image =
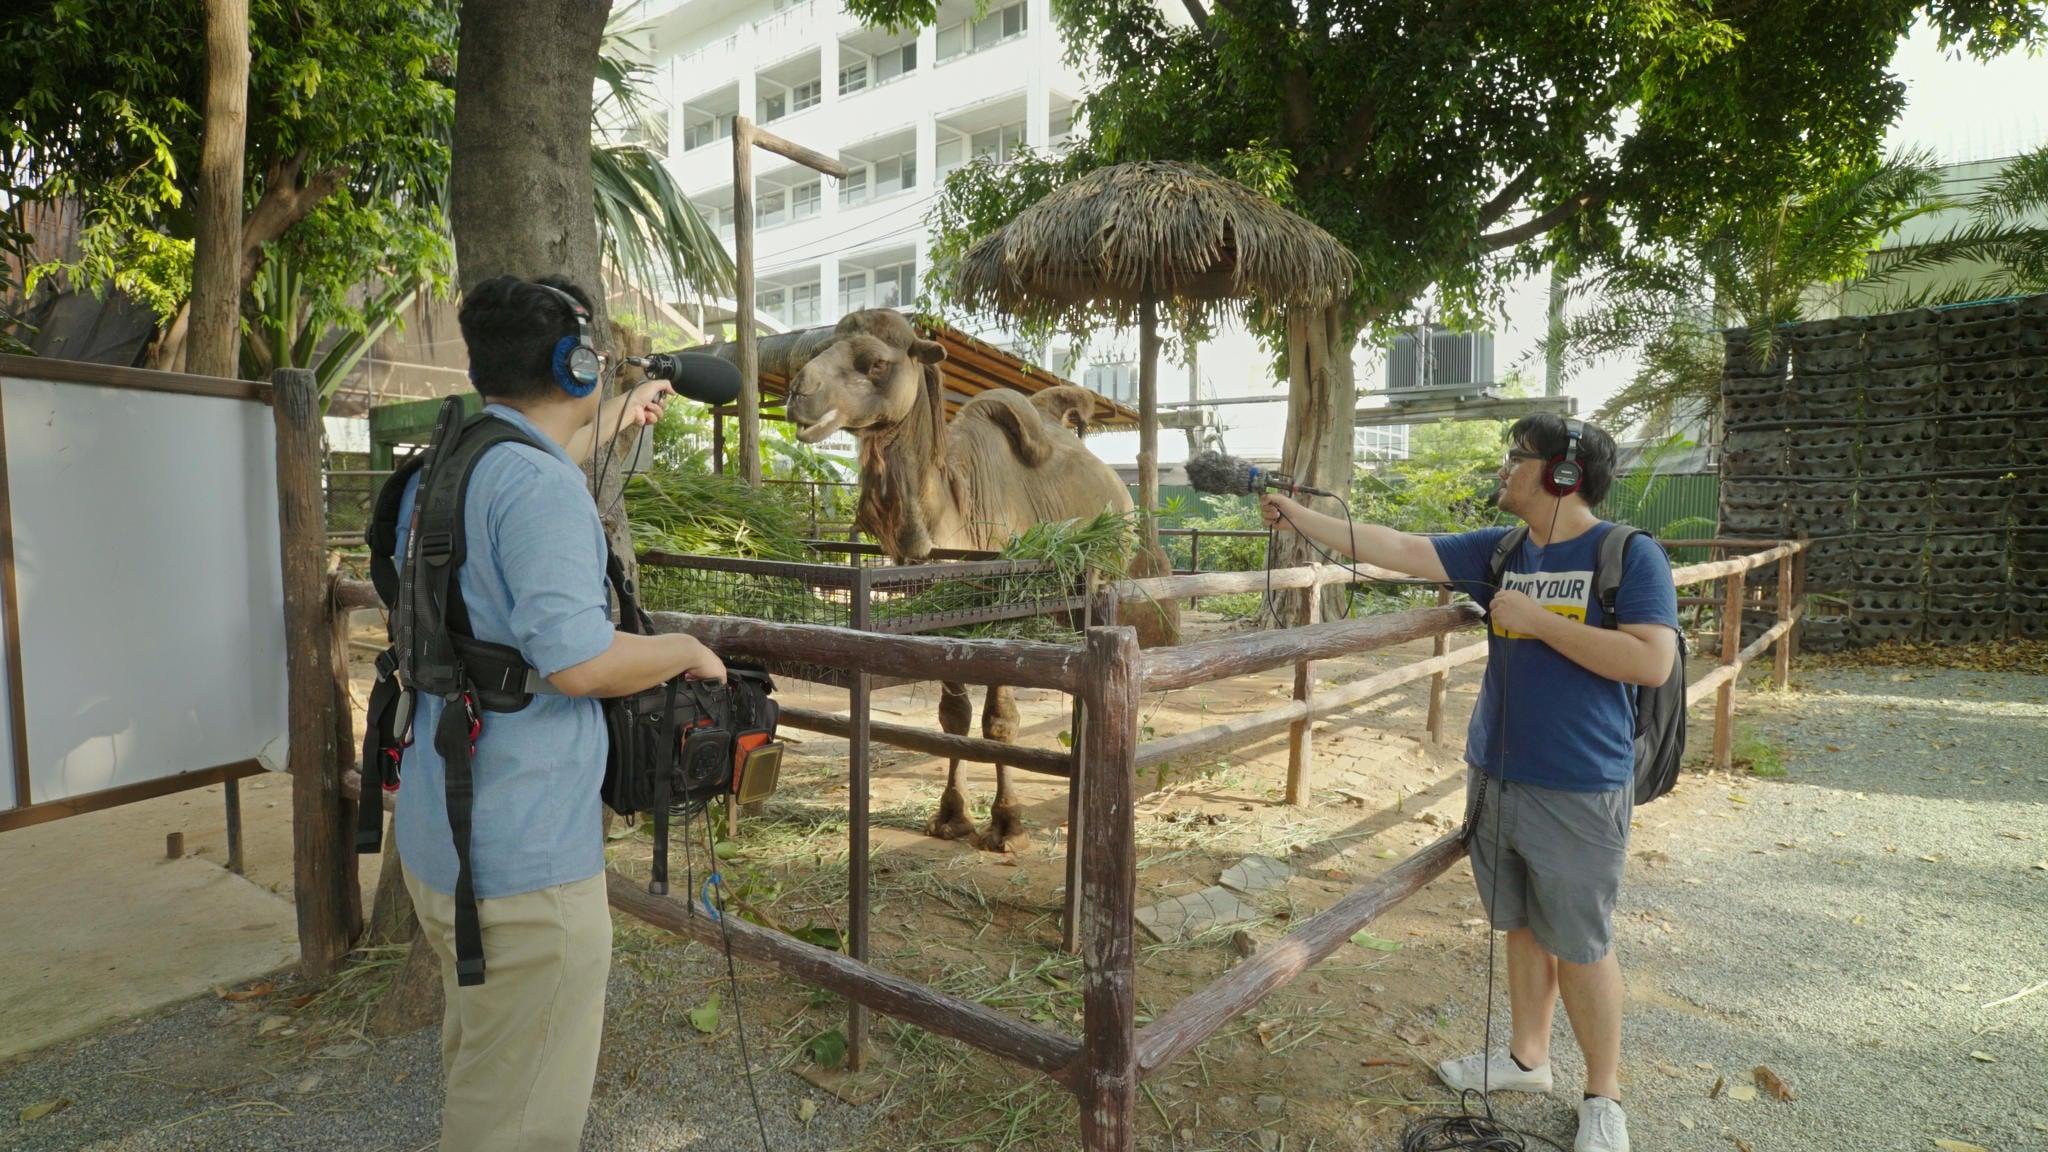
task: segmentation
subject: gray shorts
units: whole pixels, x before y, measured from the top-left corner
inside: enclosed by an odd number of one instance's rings
[[[1603,792],[1575,792],[1498,781],[1467,765],[1468,823],[1476,804],[1480,811],[1467,848],[1478,889],[1496,931],[1529,928],[1544,949],[1565,962],[1590,965],[1605,957],[1612,945],[1612,918],[1625,864],[1634,791],[1629,787]]]

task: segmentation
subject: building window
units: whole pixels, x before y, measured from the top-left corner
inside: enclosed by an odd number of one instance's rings
[[[1048,136],[1053,142],[1061,141],[1072,134],[1073,129],[1074,107],[1070,105],[1064,108],[1052,110],[1049,114]]]
[[[874,190],[877,198],[916,187],[915,153],[911,152],[876,162],[874,166]]]
[[[732,136],[737,113],[725,113],[686,126],[684,137],[685,150],[694,149]]]
[[[818,324],[820,319],[820,287],[814,284],[796,286],[791,293],[791,311],[787,324],[791,328]]]
[[[759,289],[756,295],[756,312],[760,314],[770,316],[786,325],[788,321],[786,306],[787,302],[787,291],[780,287]]]
[[[818,104],[821,98],[821,81],[814,80],[795,86],[791,91],[791,113],[805,110]]]
[[[939,62],[945,62],[966,52],[966,39],[967,25],[959,23],[941,27],[936,34],[936,52]]]
[[[784,117],[788,110],[786,93],[778,93],[763,95],[759,100],[759,119],[764,123],[778,120]]]
[[[851,206],[865,203],[869,197],[867,185],[868,175],[866,167],[849,166],[848,176],[841,182],[841,200],[843,206]]]
[[[791,221],[807,219],[815,216],[820,212],[821,186],[819,181],[814,180],[805,184],[794,187],[790,192],[790,217]]]
[[[1129,362],[1096,365],[1089,368],[1083,378],[1083,385],[1119,403],[1133,404],[1137,401],[1138,376],[1135,363]]]
[[[916,69],[916,43],[912,42],[897,49],[890,49],[876,57],[876,85],[886,84]]]
[[[841,67],[838,78],[840,95],[844,96],[865,89],[868,83],[868,64],[863,61]]]
[[[785,192],[781,190],[760,192],[757,202],[756,223],[758,228],[765,229],[778,226],[786,222],[786,208],[787,200]]]
[[[894,308],[906,306],[915,299],[915,262],[911,261],[876,269],[873,275],[872,290],[869,296],[869,307],[880,308]]]
[[[1024,124],[1018,123],[989,129],[974,133],[971,138],[971,154],[974,159],[990,158],[999,163],[1009,160],[1024,143]]]
[[[839,310],[841,315],[868,308],[867,275],[864,271],[841,275],[839,283]]]

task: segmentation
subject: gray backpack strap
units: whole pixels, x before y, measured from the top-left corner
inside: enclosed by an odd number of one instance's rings
[[[1521,546],[1528,536],[1529,528],[1525,523],[1510,529],[1498,543],[1489,561],[1487,581],[1494,590],[1499,588],[1509,560]]]
[[[1603,626],[1610,629],[1617,628],[1616,605],[1618,590],[1624,571],[1625,550],[1630,539],[1644,534],[1643,529],[1615,523],[1601,540],[1594,568],[1594,592],[1603,614]]]

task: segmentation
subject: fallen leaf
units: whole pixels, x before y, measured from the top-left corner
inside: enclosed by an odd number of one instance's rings
[[[315,1073],[306,1076],[298,1082],[294,1089],[294,1094],[303,1095],[310,1093],[322,1080],[321,1074]]]
[[[71,1103],[70,1099],[60,1097],[46,1100],[28,1106],[19,1113],[20,1122],[25,1123],[40,1119],[68,1107]]]
[[[1351,942],[1361,947],[1384,952],[1395,952],[1401,948],[1401,942],[1378,937],[1366,931],[1362,930],[1351,937]]]
[[[827,1068],[837,1067],[844,1061],[846,1053],[846,1042],[843,1034],[836,1029],[816,1035],[807,1043],[807,1048],[814,1061]]]
[[[1671,1064],[1659,1061],[1656,1065],[1657,1070],[1670,1078],[1677,1079],[1681,1078],[1681,1072],[1677,1067]]]
[[[1725,1078],[1718,1076],[1707,1097],[1711,1100],[1719,1097],[1722,1093],[1725,1087]]]
[[[275,990],[275,984],[270,981],[263,981],[241,990],[221,993],[220,999],[230,1002],[242,1002],[258,998],[269,994]]]
[[[1270,1047],[1273,1037],[1278,1033],[1278,1025],[1272,1020],[1262,1020],[1255,1025],[1255,1032],[1256,1038],[1262,1047]]]
[[[391,1082],[394,1086],[401,1084],[410,1077],[410,1069],[407,1070],[402,1070],[395,1075]]]
[[[317,994],[305,994],[291,998],[286,1005],[294,1011],[304,1008],[317,998]]]
[[[1348,873],[1337,869],[1330,869],[1325,872],[1326,878],[1336,881],[1345,881],[1349,879]]]
[[[1410,1064],[1409,1060],[1384,1058],[1368,1058],[1360,1061],[1361,1066],[1370,1068],[1377,1067],[1406,1066]]]
[[[1376,857],[1380,859],[1387,860],[1395,859],[1398,853],[1393,849],[1389,848],[1377,853]]]
[[[1689,1117],[1679,1117],[1679,1124],[1688,1131],[1694,1130],[1696,1126],[1695,1122]]]
[[[719,993],[714,990],[709,1000],[703,1005],[688,1011],[688,1018],[693,1027],[702,1034],[711,1034],[716,1032],[719,1026],[721,1013]]]
[[[1979,1062],[1986,1063],[1997,1063],[1997,1058],[1988,1052],[1980,1051],[1972,1051],[1970,1054],[1971,1058]]]
[[[1433,1037],[1431,1032],[1420,1027],[1408,1026],[1396,1030],[1395,1035],[1408,1044],[1419,1047],[1429,1042]]]
[[[258,1024],[258,1035],[264,1035],[285,1027],[290,1023],[289,1017],[281,1015],[266,1015]]]
[[[1922,862],[1935,863],[1941,862],[1943,857],[1939,854],[1924,854],[1918,857]]]
[[[1738,1084],[1729,1087],[1727,1093],[1730,1099],[1739,1102],[1746,1102],[1753,1101],[1757,1095],[1757,1091],[1754,1086]]]
[[[797,1110],[797,1115],[799,1122],[807,1127],[817,1114],[817,1103],[813,1100],[806,1098],[799,1103]]]
[[[1933,1144],[1944,1152],[1990,1152],[1985,1147],[1972,1143],[1950,1139],[1934,1139]]]
[[[1712,1062],[1704,1061],[1697,1061],[1694,1066],[1698,1069],[1703,1070],[1713,1070],[1714,1066]]]
[[[1768,1066],[1759,1064],[1753,1071],[1753,1078],[1757,1086],[1773,1097],[1781,1101],[1789,1102],[1796,1098],[1795,1093],[1785,1081]]]
[[[1739,1152],[1754,1152],[1753,1147],[1746,1141],[1740,1137],[1734,1137],[1734,1142]]]

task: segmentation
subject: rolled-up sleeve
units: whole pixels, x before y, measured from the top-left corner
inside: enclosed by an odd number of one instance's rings
[[[505,453],[517,479],[498,488],[492,503],[490,525],[500,572],[510,599],[509,621],[515,644],[528,664],[545,677],[599,656],[609,648],[614,636],[604,576],[604,537],[594,504],[586,489],[563,471],[541,468],[513,453]]]

